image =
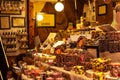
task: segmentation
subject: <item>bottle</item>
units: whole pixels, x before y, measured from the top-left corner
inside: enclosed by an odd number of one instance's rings
[[[76,29],[80,29],[81,25],[80,24],[80,20],[76,20]]]
[[[84,17],[80,17],[80,28],[83,29],[84,27]]]
[[[71,22],[69,22],[67,30],[72,30],[73,28],[73,23]]]

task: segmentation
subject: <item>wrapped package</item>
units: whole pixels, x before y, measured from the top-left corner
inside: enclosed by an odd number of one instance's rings
[[[95,72],[93,76],[93,80],[105,80],[104,77],[104,73],[102,72]]]
[[[113,77],[120,77],[120,63],[111,63],[110,66],[111,67],[110,70],[110,76]]]
[[[76,74],[84,74],[85,70],[83,66],[74,66],[74,70]]]

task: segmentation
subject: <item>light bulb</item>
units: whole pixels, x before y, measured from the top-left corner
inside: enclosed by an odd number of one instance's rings
[[[37,17],[37,18],[38,21],[42,21],[43,19],[43,15],[42,14],[38,14]]]
[[[64,5],[60,2],[57,2],[55,5],[55,10],[59,12],[60,12],[64,9]]]

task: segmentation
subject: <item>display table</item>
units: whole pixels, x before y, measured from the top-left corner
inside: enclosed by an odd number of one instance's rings
[[[62,68],[53,66],[52,66],[49,68],[54,69],[61,72],[65,74],[68,74],[69,75],[71,80],[94,80],[92,78],[88,78],[83,74],[84,75],[75,74],[75,72],[73,71],[67,71]]]
[[[73,71],[67,71],[60,67],[53,66],[47,65],[49,64],[42,63],[42,65],[47,66],[51,69],[53,69],[57,71],[62,72],[64,74],[69,75],[70,79],[71,80],[94,80],[92,78],[88,78],[83,74],[84,75],[75,74],[75,72]]]

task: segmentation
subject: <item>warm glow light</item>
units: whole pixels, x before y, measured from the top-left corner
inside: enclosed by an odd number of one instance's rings
[[[42,21],[43,19],[43,15],[42,14],[38,14],[37,17],[37,18],[38,21]]]
[[[55,10],[59,12],[60,12],[64,9],[64,5],[60,2],[57,2],[55,5]]]

